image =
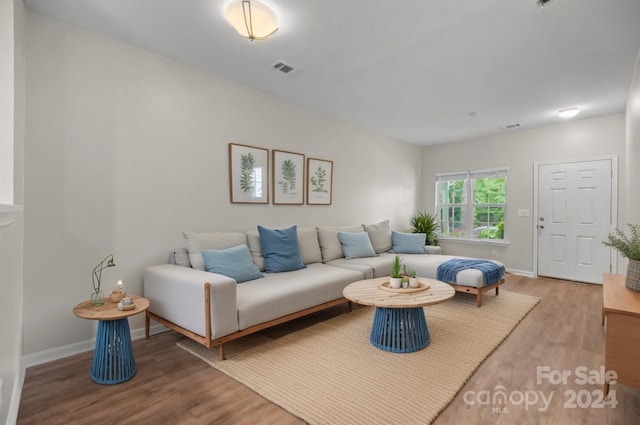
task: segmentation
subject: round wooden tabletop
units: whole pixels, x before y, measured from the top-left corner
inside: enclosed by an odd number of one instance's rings
[[[391,292],[380,289],[379,284],[389,279],[387,276],[382,278],[368,279],[352,283],[345,288],[343,292],[344,297],[351,301],[364,305],[389,308],[414,308],[437,304],[444,302],[454,297],[455,291],[451,286],[443,282],[437,280],[425,278],[418,278],[422,281],[427,281],[430,285],[429,289],[419,292],[401,293]]]
[[[142,313],[148,309],[150,303],[146,298],[133,295],[126,295],[134,301],[135,307],[134,309],[122,311],[117,309],[117,303],[112,302],[107,298],[105,298],[104,305],[97,307],[92,306],[90,300],[80,303],[74,307],[73,312],[76,316],[84,319],[99,320],[116,320]]]

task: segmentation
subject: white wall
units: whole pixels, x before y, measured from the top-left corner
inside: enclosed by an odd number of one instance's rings
[[[640,147],[640,52],[639,52],[630,89],[626,112],[626,149],[627,163],[635,165],[626,167],[626,181],[630,182],[627,186],[625,191],[627,200],[625,210],[625,214],[624,223],[619,223],[620,229],[626,223],[631,223],[640,224],[640,193],[638,189],[638,182],[640,182]],[[623,273],[624,269],[619,271]]]
[[[619,155],[619,216],[624,210],[624,183],[625,127],[624,114],[590,119],[572,121],[554,126],[513,132],[456,143],[423,147],[422,207],[430,211],[435,212],[435,173],[491,168],[508,166],[507,213],[505,224],[506,237],[512,242],[508,247],[447,241],[442,244],[444,253],[484,258],[495,258],[505,263],[508,269],[531,273],[533,269],[533,186],[534,162],[575,159],[603,155]],[[516,217],[516,209],[529,209],[530,217]],[[491,251],[496,251],[496,256],[491,256]]]
[[[16,185],[17,190],[14,191],[14,182],[22,182],[22,154],[24,143],[24,49],[22,44],[24,37],[24,6],[21,0],[0,0],[0,209],[0,290],[2,294],[0,300],[0,423],[15,424],[19,402],[21,384],[20,361],[22,353],[23,273],[23,257],[22,253],[23,237],[23,221],[22,208],[12,204],[22,202],[22,189],[20,184]]]
[[[0,0],[0,118],[0,204],[13,204],[13,167],[14,123],[14,13],[13,0]]]
[[[72,306],[88,298],[92,290],[90,270],[108,254],[113,253],[118,267],[106,270],[102,278],[107,292],[119,278],[124,280],[130,293],[142,294],[141,276],[144,266],[165,262],[171,249],[184,246],[181,231],[247,230],[259,224],[270,226],[371,223],[389,218],[395,228],[407,228],[409,218],[418,206],[420,174],[420,149],[366,132],[353,126],[156,55],[61,22],[28,9],[27,112],[25,183],[25,291],[24,352],[33,353],[93,338],[95,325],[72,316]],[[228,198],[228,142],[287,150],[334,161],[334,194],[332,206],[231,205]],[[143,326],[141,316],[131,327]]]
[[[11,414],[11,408],[15,409],[19,401],[20,393],[14,393],[15,385],[21,386],[20,375],[20,361],[22,353],[22,306],[23,302],[22,291],[22,213],[19,208],[0,204],[0,278],[2,294],[0,298],[0,358],[0,409],[0,424],[11,424],[15,419],[11,419],[7,416],[15,417],[17,410]],[[10,225],[1,225],[9,221],[13,221]]]

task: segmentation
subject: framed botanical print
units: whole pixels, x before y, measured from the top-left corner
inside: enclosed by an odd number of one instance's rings
[[[230,199],[231,203],[269,203],[268,182],[268,165],[269,153],[268,149],[238,144],[229,143],[229,163],[230,185]]]
[[[332,190],[333,168],[333,161],[312,158],[308,158],[307,165],[307,204],[312,205],[332,205]]]
[[[272,159],[273,169],[272,178],[273,204],[278,204],[301,205],[304,203],[304,178],[305,156],[302,154],[278,150],[272,150]]]

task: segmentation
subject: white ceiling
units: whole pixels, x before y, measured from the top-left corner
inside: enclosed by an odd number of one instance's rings
[[[624,112],[633,69],[640,46],[640,0],[553,0],[541,9],[534,0],[264,0],[280,17],[280,30],[269,40],[252,42],[238,36],[222,16],[228,0],[24,0],[28,7],[269,93],[395,139],[422,145],[442,143],[502,132],[505,126],[519,122],[523,129],[560,123],[556,110],[576,105],[584,111],[575,119]],[[298,69],[287,76],[270,68],[279,59]]]

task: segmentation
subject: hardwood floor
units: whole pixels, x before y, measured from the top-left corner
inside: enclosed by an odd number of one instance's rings
[[[602,389],[601,385],[579,385],[574,382],[576,366],[584,366],[589,370],[598,370],[603,363],[604,343],[604,330],[601,325],[602,289],[598,286],[549,279],[509,276],[503,290],[538,296],[543,300],[478,369],[453,401],[436,420],[435,424],[599,424],[611,425],[640,423],[640,390],[613,384],[618,403],[615,408],[565,407],[565,403],[571,404],[571,391],[583,391],[576,401],[582,404],[595,399],[592,393]],[[27,369],[17,424],[214,424],[218,425],[253,424],[304,424],[300,420],[175,345],[181,337],[172,331],[144,340],[133,341],[138,371],[132,381],[112,386],[99,385],[90,380],[88,372],[92,359],[92,351]],[[343,306],[262,332],[266,336],[276,338],[312,323],[346,312]],[[547,378],[537,385],[537,370],[538,366],[571,371],[567,384],[552,385]],[[506,405],[480,404],[487,394],[492,395],[500,390],[500,384],[510,401]],[[531,406],[520,403],[520,395],[530,397]],[[542,398],[552,399],[545,410]],[[500,413],[495,409],[506,406],[507,410]],[[534,405],[534,394],[539,398]]]

